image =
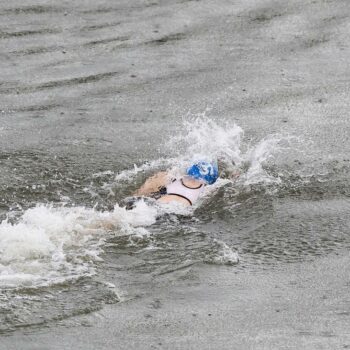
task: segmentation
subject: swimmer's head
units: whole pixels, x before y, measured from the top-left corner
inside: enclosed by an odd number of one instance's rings
[[[211,184],[215,183],[218,177],[218,167],[216,163],[214,162],[198,161],[189,167],[186,172],[188,176],[190,176],[198,180],[202,180],[207,184],[211,185]]]

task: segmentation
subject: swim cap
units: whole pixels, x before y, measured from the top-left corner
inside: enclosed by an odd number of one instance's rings
[[[187,175],[188,175],[196,179],[204,180],[207,184],[214,184],[218,177],[218,168],[216,163],[211,163],[204,161],[200,161],[190,166],[187,170]]]

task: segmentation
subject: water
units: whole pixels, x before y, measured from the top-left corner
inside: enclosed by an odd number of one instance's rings
[[[101,2],[5,2],[0,3],[0,78],[0,199],[0,334],[5,336],[31,334],[69,323],[75,317],[107,309],[107,304],[122,305],[132,313],[139,300],[147,300],[157,287],[163,294],[178,285],[184,295],[197,282],[203,292],[208,286],[197,279],[212,278],[212,268],[219,274],[264,276],[278,268],[286,277],[290,264],[317,265],[318,260],[342,253],[350,247],[349,133],[348,110],[349,77],[347,40],[349,31],[344,15],[348,8],[343,0],[326,9],[297,3],[287,8],[277,1],[273,6],[261,1],[216,4],[210,1],[180,3],[140,1]],[[218,158],[221,176],[219,180],[194,207],[163,206],[141,201],[131,212],[124,209],[121,202],[157,171],[167,169],[174,175],[181,175],[191,160]],[[239,171],[240,177],[232,178],[231,173]]]
[[[132,299],[138,285],[150,275],[156,276],[166,274],[171,281],[173,272],[195,264],[230,265],[237,269],[248,268],[253,269],[261,265],[312,259],[349,245],[348,233],[350,204],[343,183],[347,177],[347,163],[340,170],[335,167],[322,174],[302,175],[305,170],[301,165],[290,170],[288,164],[275,162],[278,158],[300,153],[300,141],[295,137],[271,134],[255,144],[245,144],[242,128],[228,120],[219,122],[204,116],[187,117],[174,136],[168,135],[164,147],[170,157],[164,158],[159,151],[159,157],[139,164],[130,169],[106,168],[99,172],[83,173],[68,159],[26,152],[3,154],[2,164],[7,173],[15,172],[14,184],[4,186],[2,193],[4,218],[0,226],[1,263],[0,267],[2,332],[6,333],[20,327],[35,326],[100,309],[106,303],[117,303],[124,300],[123,293]],[[151,174],[164,168],[175,174],[181,174],[191,159],[198,159],[205,156],[218,158],[222,175],[218,182],[206,191],[205,195],[192,209],[174,205],[164,206],[141,201],[130,211],[119,205],[126,194],[130,194]],[[229,177],[232,171],[241,171],[240,177],[233,180]],[[62,171],[57,169],[64,161],[71,165]]]

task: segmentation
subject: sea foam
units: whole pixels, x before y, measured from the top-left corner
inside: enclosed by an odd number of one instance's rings
[[[95,272],[95,263],[101,259],[100,255],[103,251],[103,244],[110,235],[141,234],[147,234],[145,227],[154,223],[157,215],[156,209],[140,201],[133,210],[128,211],[116,205],[112,212],[102,212],[83,207],[54,207],[46,205],[39,205],[26,211],[18,223],[12,224],[6,220],[0,224],[0,287],[36,286],[60,283],[84,276],[92,276]]]

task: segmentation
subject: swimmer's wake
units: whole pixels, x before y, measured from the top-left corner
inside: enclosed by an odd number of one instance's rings
[[[102,212],[91,208],[44,205],[39,205],[25,211],[17,223],[13,224],[6,220],[0,224],[0,286],[10,288],[24,285],[31,286],[49,285],[96,274],[96,264],[100,259],[106,239],[115,235],[149,235],[146,227],[155,223],[157,218],[165,213],[170,212],[188,215],[193,215],[192,209],[182,205],[172,205],[170,198],[178,198],[179,203],[202,205],[201,196],[210,196],[210,187],[217,188],[228,182],[237,181],[236,177],[240,172],[239,182],[256,182],[277,181],[263,170],[262,164],[268,160],[273,152],[278,148],[281,138],[274,137],[265,139],[254,148],[242,153],[243,130],[238,126],[225,122],[219,124],[207,118],[196,118],[183,124],[183,130],[169,140],[165,146],[168,156],[120,173],[112,184],[106,185],[112,187],[134,182],[136,174],[151,173],[166,169],[168,179],[177,179],[162,186],[168,186],[168,196],[157,202],[138,201],[131,210],[115,205],[114,210]],[[141,189],[139,195],[146,195]],[[208,174],[213,177],[205,179]],[[199,169],[202,161],[203,169]]]

